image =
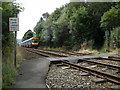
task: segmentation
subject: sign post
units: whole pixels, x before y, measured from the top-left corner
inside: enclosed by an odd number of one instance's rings
[[[17,32],[19,29],[19,19],[15,17],[10,17],[9,20],[9,31],[11,31],[15,32],[15,36],[14,45],[14,65],[16,68],[16,42]]]
[[[109,31],[107,29],[105,32],[106,40],[106,44],[107,50],[105,50],[109,52]]]

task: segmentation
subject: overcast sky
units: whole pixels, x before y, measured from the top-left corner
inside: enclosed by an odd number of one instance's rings
[[[69,3],[69,0],[17,0],[17,2],[22,3],[23,7],[24,5],[25,10],[19,14],[19,31],[17,33],[17,39],[22,39],[23,36],[26,31],[30,29],[33,30],[34,27],[39,20],[42,15],[42,14],[46,12],[51,13],[57,8],[62,7],[60,6],[67,4],[65,3]]]

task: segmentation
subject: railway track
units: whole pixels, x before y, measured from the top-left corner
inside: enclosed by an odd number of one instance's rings
[[[105,73],[98,71],[88,68],[77,65],[69,62],[63,61],[62,62],[62,63],[76,69],[80,69],[81,70],[92,74],[101,78],[103,78],[113,82],[117,84],[120,84],[120,77],[115,76],[107,73]]]
[[[33,49],[27,49],[26,47],[26,50],[40,55],[47,57],[53,56],[60,57],[67,57],[67,55],[60,54],[48,51],[41,50]]]
[[[69,55],[64,55],[66,54],[59,52],[61,53],[57,53],[49,51],[45,50],[47,51],[43,50],[33,49],[33,50],[43,53],[55,56],[60,57],[67,57]]]
[[[100,57],[98,58],[93,58],[91,59],[96,59],[96,60],[100,59],[105,60],[116,61],[120,62],[120,59],[113,57],[115,58],[104,58]],[[90,58],[89,57],[89,59],[90,59]]]
[[[41,49],[43,50],[52,52],[63,53],[69,55],[81,56],[82,55],[90,55],[92,53],[86,54],[74,52],[70,52],[59,50],[55,50],[45,49]]]
[[[119,59],[120,61],[120,56],[110,56],[107,58],[115,59]]]
[[[82,61],[90,63],[92,63],[104,66],[108,66],[109,68],[120,69],[120,66],[116,65],[107,64],[103,63],[90,60],[84,59],[80,59],[81,60],[78,62]]]
[[[92,74],[101,78],[103,78],[109,81],[113,82],[117,84],[120,84],[120,77],[110,74],[96,70],[91,69],[86,67],[80,66],[69,62],[63,61],[61,61],[62,63],[76,69],[82,70],[82,71],[91,73]],[[41,50],[31,49],[25,49],[28,51],[41,55],[46,57],[50,57],[51,55],[59,57],[67,57],[67,55],[55,53],[53,52]],[[118,69],[120,69],[120,67],[118,66],[106,64],[97,62],[84,59],[81,60],[91,63],[93,63],[106,66]]]
[[[40,55],[44,56],[49,57],[52,55],[52,56],[63,57],[67,57],[69,55],[65,55],[61,54],[63,55],[57,53],[51,52],[50,51],[50,50],[45,51],[43,50],[32,49],[37,53],[39,53],[37,52],[42,53]],[[82,61],[86,61],[87,62],[96,64],[100,65],[107,66],[110,68],[120,69],[120,66],[107,64],[101,63],[98,62],[85,59],[82,59]],[[42,55],[43,52],[45,54]],[[57,52],[58,52],[58,51],[57,50]],[[61,53],[61,52],[60,51],[60,53]],[[49,55],[48,56],[48,54],[49,54]],[[100,59],[101,59],[101,58],[100,57]],[[103,59],[103,58],[102,57],[102,59]],[[106,59],[106,58],[105,57],[105,59]]]

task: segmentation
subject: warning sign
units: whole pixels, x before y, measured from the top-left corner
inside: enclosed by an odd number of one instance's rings
[[[19,31],[19,18],[11,17],[9,19],[9,31]]]

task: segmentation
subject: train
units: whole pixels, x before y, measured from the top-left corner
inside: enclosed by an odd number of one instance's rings
[[[26,40],[21,43],[21,46],[24,47],[33,48],[37,48],[39,45],[39,39],[35,37],[33,37],[31,38]]]

